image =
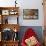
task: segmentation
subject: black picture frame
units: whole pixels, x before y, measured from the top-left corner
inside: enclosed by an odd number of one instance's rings
[[[39,13],[38,9],[23,9],[23,19],[27,20],[34,19],[32,20],[38,19]]]

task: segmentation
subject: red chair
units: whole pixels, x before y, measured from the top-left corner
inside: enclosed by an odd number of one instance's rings
[[[33,36],[37,39],[38,42],[37,43],[35,46],[41,46],[40,42],[38,41],[37,36],[36,34],[32,28],[28,28],[24,35],[24,37],[22,39],[21,46],[27,46],[25,42],[25,40]]]

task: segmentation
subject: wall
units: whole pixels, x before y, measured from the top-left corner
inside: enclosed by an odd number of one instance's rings
[[[16,0],[0,0],[0,6],[3,7],[7,7],[14,6],[15,5],[14,1]]]
[[[40,0],[17,0],[18,5],[20,8],[19,14],[20,12],[19,20],[19,24],[22,26],[43,26],[44,23],[43,22],[44,19],[42,18],[44,18],[43,13],[43,9],[42,2],[44,1]],[[23,9],[38,9],[39,11],[39,19],[37,20],[23,20]],[[8,0],[10,1],[6,0],[0,0],[0,6],[5,7],[3,6],[7,7],[11,6],[15,6],[15,5],[14,1],[16,0]]]
[[[43,26],[44,22],[43,24],[43,19],[44,15],[43,17],[43,11],[42,0],[23,0],[25,1],[21,0],[21,1],[18,0],[19,3],[20,1],[20,10],[21,8],[20,17],[21,17],[20,20],[20,25],[25,26]],[[23,20],[23,9],[38,9],[39,11],[39,19],[37,20]]]

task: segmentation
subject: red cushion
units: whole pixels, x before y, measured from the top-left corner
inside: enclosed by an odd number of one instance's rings
[[[34,36],[36,37],[37,36],[33,29],[32,28],[28,28],[24,35],[24,37],[22,39],[22,44],[21,42],[22,46],[26,46],[25,39],[29,39],[27,38]]]

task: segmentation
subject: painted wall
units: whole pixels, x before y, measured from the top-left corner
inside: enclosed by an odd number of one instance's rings
[[[14,6],[15,5],[14,1],[16,0],[0,0],[0,6],[3,7],[7,7]]]
[[[19,12],[19,16],[20,14],[19,19],[19,24],[22,26],[43,26],[44,22],[43,24],[43,17],[44,19],[43,13],[43,9],[42,2],[44,1],[40,0],[17,0],[18,6],[20,7]],[[39,17],[38,15],[39,19],[37,20],[23,20],[23,9],[38,9],[39,11]],[[6,0],[0,0],[0,6],[5,7],[3,6],[7,7],[11,6],[15,6],[15,5],[14,1],[16,0],[8,0],[10,1]]]
[[[43,14],[43,9],[42,2],[44,1],[40,0],[23,0],[25,1],[21,0],[21,1],[18,0],[19,3],[20,1],[20,7],[21,11],[20,12],[20,17],[22,17],[18,19],[20,19],[19,23],[20,21],[20,25],[25,26],[43,26],[44,23],[43,22],[44,17]],[[39,19],[37,20],[23,20],[23,9],[38,9],[39,11]]]

